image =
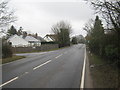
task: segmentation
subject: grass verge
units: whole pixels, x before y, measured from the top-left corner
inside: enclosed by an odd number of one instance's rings
[[[24,56],[19,56],[13,55],[12,57],[3,59],[0,59],[0,63],[1,61],[2,63],[3,64],[14,61],[24,58],[26,57]],[[65,47],[59,48],[48,50],[46,51],[52,51],[62,49],[67,48],[69,46]],[[45,51],[34,51],[32,52],[21,52],[22,53],[28,53],[41,52],[47,52]],[[19,53],[20,53],[20,52],[19,52]]]
[[[67,46],[65,47],[58,48],[47,50],[41,51],[37,51],[25,52],[18,52],[14,54],[26,53],[33,53],[42,52],[53,51],[63,49],[71,46]]]
[[[118,88],[119,84],[120,84],[118,79],[120,74],[118,71],[118,68],[114,65],[116,64],[112,64],[108,63],[108,60],[106,60],[94,54],[87,53],[89,60],[90,65],[94,65],[94,67],[89,69],[91,70],[90,71],[93,82],[93,87],[96,88]]]
[[[24,56],[19,56],[13,55],[12,57],[8,58],[2,59],[2,64],[3,64],[14,61],[24,58],[26,57]]]

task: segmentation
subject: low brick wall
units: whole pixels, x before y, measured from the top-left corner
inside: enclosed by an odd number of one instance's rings
[[[18,53],[27,52],[31,52],[44,51],[55,49],[59,48],[58,45],[59,44],[43,44],[39,47],[34,47],[36,48],[30,47],[12,47],[13,53]]]

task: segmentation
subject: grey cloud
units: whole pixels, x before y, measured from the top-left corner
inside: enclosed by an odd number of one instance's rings
[[[70,19],[78,20],[82,20],[83,21],[88,20],[91,16],[92,18],[93,11],[89,6],[89,5],[84,2],[52,2],[54,3],[48,2],[50,3],[40,3],[39,2],[38,7],[41,8],[47,12],[48,12],[53,15],[59,17],[61,17],[66,18],[66,17]]]
[[[72,24],[74,32],[73,34],[83,34],[85,37],[85,32],[83,31],[82,30],[83,25],[91,18],[93,17],[93,10],[91,10],[90,6],[84,2],[34,2],[31,0],[32,2],[29,2],[29,0],[27,0],[27,2],[24,2],[24,0],[21,1],[23,2],[19,2],[19,0],[11,0],[11,6],[15,8],[17,8],[17,10],[16,12],[18,16],[18,21],[16,22],[18,27],[21,26],[27,30],[29,30],[34,33],[39,33],[39,35],[45,36],[45,34],[50,33],[52,32],[50,31],[52,26],[53,25],[61,20],[65,20],[70,21],[71,25]]]

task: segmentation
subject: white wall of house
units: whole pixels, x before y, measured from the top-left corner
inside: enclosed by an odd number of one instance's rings
[[[45,41],[49,42],[53,41],[50,37],[46,36],[44,38]]]
[[[41,46],[41,41],[31,36],[27,36],[26,35],[25,40],[28,41],[30,46]]]
[[[25,40],[19,36],[18,35],[14,35],[10,37],[7,41],[12,43],[13,48],[14,47],[18,47],[20,46],[24,47],[29,45],[29,42]]]

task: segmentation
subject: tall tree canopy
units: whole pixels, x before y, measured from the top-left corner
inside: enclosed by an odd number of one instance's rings
[[[78,42],[77,43],[77,39],[78,38],[74,37],[72,39],[72,44],[77,44]]]
[[[62,47],[70,45],[70,36],[72,29],[71,25],[67,22],[63,21],[58,22],[57,24],[53,25],[52,29],[53,33],[57,36],[57,40],[56,40],[59,44],[60,47]]]
[[[93,27],[91,31],[89,37],[90,35],[89,43],[91,50],[92,51],[98,54],[98,53],[102,55],[102,51],[103,45],[102,39],[104,36],[104,29],[102,25],[102,23],[98,16],[96,16],[95,22]]]
[[[3,1],[2,3],[0,0],[0,33],[3,32],[4,32],[3,27],[5,27],[11,23],[12,22],[16,21],[16,17],[14,15],[14,11],[11,11],[8,6],[8,2]]]
[[[92,4],[96,12],[96,13],[100,13],[103,17],[107,23],[107,24],[109,27],[110,29],[112,25],[115,29],[114,30],[118,33],[120,33],[120,29],[119,31],[120,25],[120,20],[119,22],[120,18],[120,1],[118,0],[97,0],[95,1],[91,0],[91,4]]]
[[[8,6],[8,2],[2,1],[0,1],[0,34],[5,33],[4,27],[8,26],[9,24],[15,21],[16,21],[16,17],[14,16],[14,12],[10,10]],[[2,45],[1,44],[0,46],[2,46],[2,47],[1,51],[2,49],[2,55],[4,58],[11,57],[12,57],[12,54],[11,45],[8,45],[10,44],[5,41],[7,40],[2,40]],[[10,34],[16,34],[17,33],[15,28],[12,26],[11,29],[13,31],[9,31]],[[1,41],[1,37],[0,39]]]
[[[108,55],[110,56],[115,55],[113,56],[117,57],[117,63],[118,61],[120,66],[120,0],[88,0],[86,1],[90,1],[93,7],[96,12],[96,13],[101,14],[103,18],[106,22],[107,23],[106,27],[107,25],[107,29],[108,33],[109,31],[113,32],[111,34],[113,35],[110,35],[106,36],[110,43],[111,41],[115,43],[112,43],[106,46],[107,49],[106,50],[107,53],[112,53]],[[114,37],[111,39],[110,39],[111,37],[110,36]]]

